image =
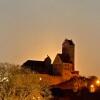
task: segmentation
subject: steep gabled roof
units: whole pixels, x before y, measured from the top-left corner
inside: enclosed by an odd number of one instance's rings
[[[70,59],[69,55],[65,54],[58,54],[58,55],[63,63],[72,63],[70,60]]]

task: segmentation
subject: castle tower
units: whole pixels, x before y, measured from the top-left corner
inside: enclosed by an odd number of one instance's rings
[[[73,65],[73,71],[74,69],[74,61],[75,63],[74,59],[75,49],[75,45],[72,40],[65,39],[65,40],[62,44],[62,55],[64,55],[65,59],[67,59],[69,63],[72,63]]]

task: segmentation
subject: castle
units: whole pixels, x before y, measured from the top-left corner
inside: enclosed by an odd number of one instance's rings
[[[51,63],[51,59],[48,55],[44,60],[44,61],[31,60],[27,60],[22,66],[23,68],[27,68],[32,70],[33,71],[38,74],[41,74],[41,76],[47,76],[47,78],[53,80],[53,83],[55,79],[55,83],[56,85],[58,79],[58,83],[62,83],[60,82],[65,81],[70,79],[74,76],[79,76],[79,71],[75,71],[75,45],[72,40],[65,39],[63,43],[62,44],[62,53],[58,53],[55,58],[53,62],[54,63]]]

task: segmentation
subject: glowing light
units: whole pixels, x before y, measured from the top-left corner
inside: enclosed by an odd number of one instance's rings
[[[94,85],[90,85],[91,88],[94,88]]]
[[[100,80],[97,80],[96,83],[97,86],[100,86]]]
[[[41,81],[42,79],[40,76],[39,80]]]
[[[90,92],[95,92],[95,87],[92,83],[90,86]]]
[[[40,97],[36,97],[39,99],[37,100],[40,100]]]
[[[33,96],[33,98],[31,99],[35,100],[37,99]]]

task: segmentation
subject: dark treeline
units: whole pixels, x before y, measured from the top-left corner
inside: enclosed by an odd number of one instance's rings
[[[52,94],[54,97],[52,100],[100,100],[100,90],[97,91],[93,93],[90,93],[88,89],[86,88],[84,88],[77,92],[73,92],[73,90],[62,90],[58,88],[53,88],[52,90],[51,88]]]

